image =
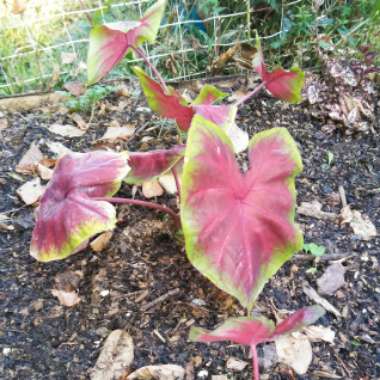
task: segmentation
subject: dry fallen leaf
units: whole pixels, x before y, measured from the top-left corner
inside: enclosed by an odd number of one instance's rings
[[[129,126],[119,127],[108,127],[105,133],[101,138],[101,140],[105,141],[114,142],[120,140],[128,140],[134,133],[135,129],[133,126],[127,125]]]
[[[306,216],[317,218],[317,219],[334,220],[337,218],[337,215],[333,213],[322,211],[322,206],[320,202],[316,200],[311,201],[313,202],[302,202],[300,206],[296,208],[299,215],[300,214]]]
[[[328,266],[321,277],[317,280],[318,288],[318,292],[322,294],[332,295],[341,287],[345,284],[344,274],[345,274],[346,269],[339,261]]]
[[[151,181],[145,181],[142,185],[142,189],[143,195],[147,198],[152,198],[154,197],[163,195],[164,191],[157,180],[153,180]]]
[[[51,169],[40,163],[37,166],[37,171],[40,178],[47,181],[51,179],[54,171]]]
[[[60,135],[64,137],[70,137],[70,138],[74,137],[78,137],[82,136],[85,132],[85,131],[71,125],[67,125],[53,124],[48,128],[50,132]]]
[[[103,347],[95,365],[91,372],[90,377],[91,380],[116,380],[124,375],[132,363],[134,358],[134,345],[131,336],[124,330],[119,329],[111,332],[105,341]]]
[[[313,301],[320,305],[326,310],[332,313],[337,317],[342,317],[342,314],[329,302],[318,294],[315,289],[314,289],[307,283],[306,282],[303,286],[303,292]]]
[[[58,160],[67,154],[72,153],[72,151],[60,142],[54,142],[48,141],[46,144],[51,152],[55,154],[57,157]]]
[[[93,251],[98,252],[98,253],[103,251],[107,246],[113,234],[113,232],[111,231],[107,231],[101,234],[97,237],[90,243],[90,247],[91,247]]]
[[[73,82],[69,82],[65,83],[63,87],[71,94],[74,96],[78,97],[82,95],[86,92],[86,87],[83,83],[76,81],[71,81]]]
[[[26,205],[31,205],[37,202],[42,195],[44,191],[44,187],[41,184],[40,178],[36,178],[34,179],[29,181],[24,184],[16,190],[16,192],[20,197]]]
[[[84,120],[80,114],[76,113],[73,113],[69,115],[69,116],[76,124],[78,128],[85,131],[88,129],[88,125]]]
[[[8,125],[8,120],[5,118],[0,118],[0,131],[7,128],[9,124]]]
[[[330,327],[326,327],[321,325],[313,325],[305,327],[302,331],[309,339],[312,342],[324,341],[329,343],[334,344],[335,333]]]
[[[183,380],[185,373],[185,369],[177,365],[171,364],[167,364],[165,365],[154,365],[143,367],[135,371],[127,377],[127,380]]]
[[[175,178],[173,174],[172,173],[168,173],[168,174],[163,175],[158,178],[159,183],[164,189],[167,193],[172,195],[177,193],[177,188]]]
[[[39,162],[43,159],[43,155],[38,146],[38,145],[33,142],[28,149],[19,162],[16,167],[16,172],[24,174],[30,174],[34,173],[37,166]]]
[[[372,222],[369,219],[367,215],[363,215],[357,210],[351,210],[349,205],[342,208],[340,216],[342,220],[341,224],[349,223],[354,233],[363,240],[367,241],[377,236],[376,228]]]
[[[226,364],[226,368],[233,371],[240,372],[244,370],[248,364],[247,362],[233,357],[229,357]]]
[[[275,341],[276,349],[279,360],[294,369],[297,374],[301,375],[306,373],[310,364],[312,360],[312,348],[310,342],[308,338],[302,334],[297,334],[296,336],[293,334],[286,334],[278,337]]]
[[[57,297],[60,303],[60,304],[65,306],[70,307],[74,306],[80,302],[80,300],[81,300],[76,291],[70,291],[68,292],[64,290],[52,289],[52,294],[56,297]]]

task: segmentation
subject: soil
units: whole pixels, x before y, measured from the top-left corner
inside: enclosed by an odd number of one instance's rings
[[[28,248],[33,226],[33,207],[25,207],[14,191],[30,177],[15,174],[15,167],[32,142],[37,142],[46,155],[52,157],[46,146],[47,141],[58,141],[75,151],[87,151],[99,146],[98,140],[112,120],[118,120],[121,125],[130,124],[136,127],[135,135],[127,141],[118,143],[115,149],[143,150],[169,146],[177,142],[176,132],[171,123],[162,123],[147,109],[143,98],[110,96],[95,111],[91,126],[83,137],[67,139],[50,133],[46,127],[54,123],[73,123],[64,109],[55,107],[38,108],[31,111],[4,113],[10,126],[1,131],[0,176],[0,212],[7,212],[14,230],[0,230],[0,379],[88,379],[105,339],[113,329],[126,329],[134,339],[135,357],[131,371],[149,364],[175,363],[186,368],[187,379],[211,379],[213,375],[223,374],[232,379],[252,379],[249,353],[245,348],[227,343],[207,345],[187,342],[189,327],[194,325],[212,328],[230,316],[243,315],[244,311],[236,301],[218,289],[193,268],[186,258],[181,239],[174,234],[170,221],[153,210],[122,206],[118,207],[119,222],[109,245],[102,253],[94,253],[87,249],[60,262],[39,263],[29,256]],[[313,343],[313,360],[306,375],[300,376],[283,364],[261,366],[262,379],[376,379],[380,377],[379,320],[380,284],[379,278],[380,238],[364,241],[355,235],[348,224],[298,215],[298,221],[305,232],[305,241],[325,246],[327,252],[320,258],[301,252],[282,268],[268,284],[259,298],[257,310],[269,317],[315,303],[302,292],[305,281],[317,290],[316,281],[332,261],[341,260],[346,268],[345,285],[332,295],[324,297],[343,314],[339,319],[329,312],[317,323],[332,328],[336,334],[334,345],[321,342]],[[317,109],[305,102],[297,106],[289,106],[264,94],[245,105],[239,112],[237,124],[251,134],[270,127],[286,126],[299,145],[304,163],[304,171],[297,181],[298,203],[318,200],[326,211],[338,214],[342,208],[337,189],[343,185],[349,206],[369,217],[380,232],[380,184],[379,113],[378,100],[374,99],[375,113],[373,128],[350,136],[343,133],[343,128],[325,132],[323,119],[312,116]],[[64,274],[70,277],[74,271],[79,279],[76,284],[82,302],[71,308],[61,305],[51,292],[58,276]],[[226,362],[231,356],[249,363],[243,371],[237,372],[227,369]],[[160,202],[176,208],[176,201],[171,195],[158,198]],[[124,185],[120,195],[129,195],[133,189]],[[333,161],[328,165],[328,152],[333,153]],[[260,346],[259,356],[264,356],[264,346]],[[136,197],[142,197],[141,189],[137,189]],[[82,114],[85,120],[89,120],[89,114]],[[163,300],[158,297],[168,294]]]

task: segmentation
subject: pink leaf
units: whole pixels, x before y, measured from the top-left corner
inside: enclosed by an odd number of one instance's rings
[[[36,223],[32,236],[31,247],[31,255],[40,261],[48,261],[62,259],[74,253],[80,245],[96,234],[113,228],[116,222],[114,206],[106,202],[98,201],[94,198],[112,195],[119,189],[122,178],[129,172],[125,157],[120,154],[101,151],[87,153],[71,153],[59,160],[52,178],[48,184],[39,206]]]
[[[194,114],[193,110],[186,100],[172,88],[168,89],[169,93],[165,93],[160,84],[151,78],[140,68],[136,66],[132,69],[139,80],[148,103],[151,109],[166,118],[173,119],[177,122],[178,126],[181,130],[186,131],[190,128],[191,121]]]
[[[94,84],[104,77],[124,56],[131,47],[136,48],[146,41],[151,43],[155,40],[166,4],[166,0],[159,0],[157,3],[147,10],[143,18],[137,21],[130,21],[109,23],[102,25],[95,26],[90,33],[90,41],[87,61],[88,71],[88,85]]]
[[[298,103],[302,100],[301,93],[304,83],[304,73],[299,67],[293,67],[290,71],[279,68],[271,72],[268,71],[265,64],[260,41],[259,37],[256,34],[256,46],[257,52],[252,62],[255,70],[264,82],[267,89],[273,96],[291,103]]]
[[[136,152],[129,153],[128,164],[131,169],[124,181],[130,184],[138,184],[148,180],[152,180],[168,171],[178,163],[183,157],[185,147],[181,144],[170,149],[163,149],[146,152]]]
[[[250,168],[246,174],[241,173],[234,155],[230,140],[221,128],[197,115],[194,119],[188,137],[182,181],[181,219],[185,237],[187,255],[192,264],[216,285],[237,298],[242,305],[251,309],[257,297],[267,280],[298,250],[302,248],[302,234],[294,222],[295,199],[296,195],[294,180],[302,169],[301,158],[294,142],[285,128],[275,128],[259,133],[251,140],[249,152]]]

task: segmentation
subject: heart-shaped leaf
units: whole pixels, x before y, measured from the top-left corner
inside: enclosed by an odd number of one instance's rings
[[[284,334],[292,332],[317,321],[325,312],[323,308],[317,305],[302,308],[291,315],[275,327],[274,323],[269,319],[262,317],[257,317],[253,319],[246,317],[228,319],[219,327],[212,331],[206,330],[201,328],[193,327],[190,332],[189,340],[192,341],[208,343],[228,340],[238,344],[249,346],[254,353],[253,358],[253,366],[256,370],[256,376],[252,376],[258,380],[258,365],[256,355],[256,346],[261,343],[272,341]]]
[[[59,160],[53,175],[40,202],[35,227],[33,231],[30,251],[32,256],[41,261],[48,261],[62,259],[72,254],[85,242],[98,233],[114,228],[116,221],[115,209],[110,203],[96,200],[97,197],[112,196],[119,188],[122,180],[127,174],[129,169],[124,155],[105,151],[97,151],[89,153],[71,153]]]
[[[286,70],[279,68],[271,72],[268,71],[265,64],[260,41],[259,37],[256,34],[256,47],[257,51],[255,56],[252,61],[253,66],[255,70],[260,76],[264,83],[267,89],[273,96],[291,103],[298,103],[302,100],[301,93],[304,83],[304,73],[299,67],[294,67],[290,70]]]
[[[295,178],[302,169],[302,162],[295,143],[285,128],[275,128],[257,134],[250,142],[249,153],[250,168],[247,173],[242,174],[234,155],[231,141],[221,128],[196,114],[189,132],[182,178],[181,205],[181,219],[185,238],[187,255],[192,264],[216,285],[238,299],[243,306],[251,309],[257,297],[268,279],[297,251],[302,248],[303,241],[301,232],[294,222],[296,192],[295,187]]]
[[[150,8],[149,8],[141,19],[137,21],[129,21],[109,23],[95,26],[91,31],[87,61],[88,73],[88,85],[94,84],[104,77],[124,56],[131,47],[136,48],[145,42],[154,42],[163,16],[166,3],[166,0],[159,0]]]
[[[185,146],[183,145],[179,145],[169,149],[163,149],[146,152],[129,152],[128,164],[131,169],[124,181],[130,184],[139,184],[145,181],[153,180],[162,175],[163,175],[177,164],[183,158]]]

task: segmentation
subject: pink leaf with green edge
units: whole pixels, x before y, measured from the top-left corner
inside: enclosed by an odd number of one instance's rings
[[[142,19],[136,21],[114,22],[96,26],[91,30],[89,38],[89,47],[87,60],[88,74],[88,85],[94,84],[104,77],[112,68],[120,62],[127,52],[130,47],[136,48],[144,42],[154,42],[162,19],[166,3],[166,0],[159,0],[157,3],[147,10]]]
[[[131,169],[130,171],[124,180],[130,184],[139,184],[145,181],[155,179],[155,178],[164,174],[175,166],[183,158],[185,146],[183,144],[169,149],[163,149],[146,152],[129,152],[128,164]]]
[[[279,336],[299,329],[315,322],[324,315],[325,311],[322,307],[315,305],[308,307],[302,308],[291,315],[275,327],[273,322],[263,317],[257,317],[253,319],[246,317],[228,319],[219,327],[212,331],[196,327],[194,327],[190,330],[189,341],[208,343],[228,340],[238,344],[249,346],[253,354],[253,369],[254,367],[253,379],[259,380],[259,366],[257,360],[256,345],[274,340]]]
[[[211,104],[224,99],[228,94],[220,90],[216,87],[212,85],[208,84],[206,84],[201,88],[200,92],[197,97],[196,97],[192,103],[192,105],[197,105],[204,104],[202,105]]]
[[[85,242],[90,238],[99,233],[114,228],[116,221],[115,208],[107,202],[95,200],[99,197],[110,196],[118,191],[122,180],[127,174],[129,169],[125,155],[102,151],[95,151],[90,153],[71,153],[60,159],[44,194],[41,199],[37,213],[36,224],[33,231],[30,251],[32,256],[38,260],[45,262],[62,259],[72,254]]]
[[[285,128],[275,128],[259,133],[251,140],[249,150],[250,169],[244,175],[240,171],[233,150],[231,141],[222,129],[196,114],[189,132],[182,178],[181,205],[181,218],[185,239],[187,256],[194,266],[217,286],[237,298],[243,306],[251,310],[266,281],[303,245],[302,233],[294,223],[296,193],[295,188],[295,177],[302,171],[302,162],[295,143]]]
[[[298,103],[302,100],[301,93],[304,83],[304,73],[299,67],[294,67],[290,70],[286,70],[279,68],[271,72],[268,71],[265,64],[260,41],[258,35],[256,35],[256,46],[257,52],[252,61],[253,66],[255,70],[260,76],[264,83],[267,89],[273,96],[291,103]]]
[[[147,99],[148,104],[152,110],[158,113],[163,117],[175,120],[181,130],[186,131],[190,128],[191,121],[194,114],[194,110],[189,105],[187,101],[178,93],[172,88],[168,88],[169,93],[166,93],[159,83],[151,78],[140,68],[136,66],[132,68],[139,80],[144,93]]]
[[[223,129],[228,136],[231,140],[234,148],[235,153],[239,153],[243,151],[247,148],[249,140],[248,133],[244,131],[237,126],[235,122],[237,111],[237,106],[233,105],[216,105],[202,104],[200,105],[194,105],[193,108],[197,114],[210,121],[216,124]]]

